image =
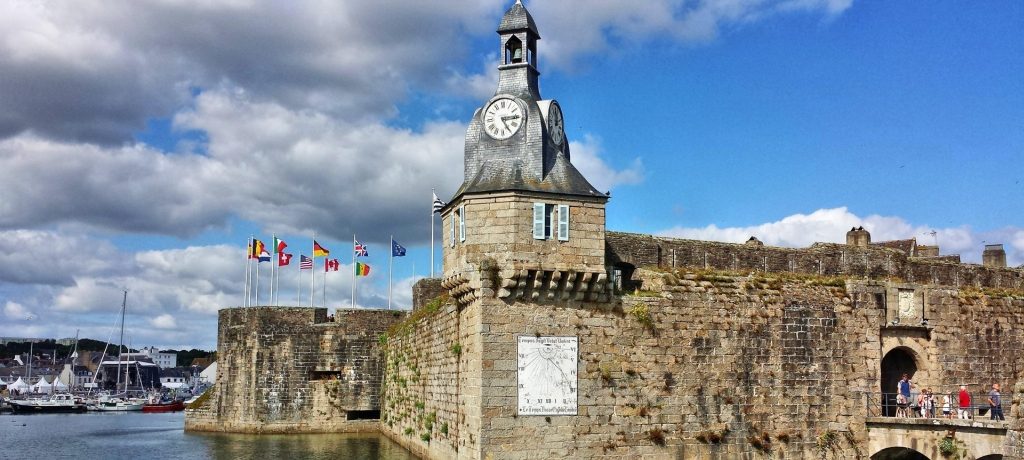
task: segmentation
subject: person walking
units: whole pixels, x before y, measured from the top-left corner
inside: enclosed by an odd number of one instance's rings
[[[943,418],[950,419],[952,418],[951,407],[951,396],[947,394],[943,396],[942,411]]]
[[[960,419],[971,419],[971,398],[967,390],[966,385],[961,385],[958,397],[958,414]]]
[[[992,384],[992,389],[988,394],[988,403],[990,407],[990,420],[1005,420],[1001,406],[1001,401],[1000,386],[997,382]]]

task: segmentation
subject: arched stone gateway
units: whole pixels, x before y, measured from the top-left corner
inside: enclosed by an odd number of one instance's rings
[[[881,362],[881,369],[880,392],[884,395],[882,399],[883,403],[882,412],[885,417],[894,416],[896,409],[896,394],[898,390],[898,383],[901,379],[903,374],[907,374],[912,381],[919,368],[916,353],[911,349],[903,347],[898,347],[889,351],[883,358]]]
[[[1000,454],[992,454],[981,457],[980,457],[976,460],[1002,460],[1003,458],[1004,457]]]
[[[930,460],[928,457],[915,450],[904,447],[892,447],[881,450],[870,457],[871,460]]]

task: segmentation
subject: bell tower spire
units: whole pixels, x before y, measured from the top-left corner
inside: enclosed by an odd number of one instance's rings
[[[534,20],[521,1],[517,0],[509,10],[504,15],[497,31],[500,36],[500,42],[499,83],[497,93],[510,94],[529,99],[540,100],[538,83],[539,75],[537,59],[537,42],[540,36]]]

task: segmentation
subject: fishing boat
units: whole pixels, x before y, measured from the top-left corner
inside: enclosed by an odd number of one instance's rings
[[[55,394],[47,398],[37,398],[21,400],[13,400],[7,401],[14,413],[44,413],[67,412],[81,412],[86,410],[87,406],[83,403],[81,399],[69,394]]]
[[[133,398],[122,397],[118,396],[101,395],[93,404],[88,407],[92,411],[112,412],[135,411],[141,411],[146,402]]]
[[[181,399],[168,402],[161,402],[147,403],[143,405],[142,410],[145,413],[177,412],[185,409],[185,403]]]

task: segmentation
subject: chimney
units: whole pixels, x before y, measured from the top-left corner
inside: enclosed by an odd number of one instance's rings
[[[847,241],[847,245],[865,248],[871,243],[870,233],[862,227],[850,228],[852,229],[846,233]]]
[[[1006,254],[1002,244],[990,244],[985,246],[983,254],[983,265],[987,267],[1004,268],[1007,266],[1006,259]]]

